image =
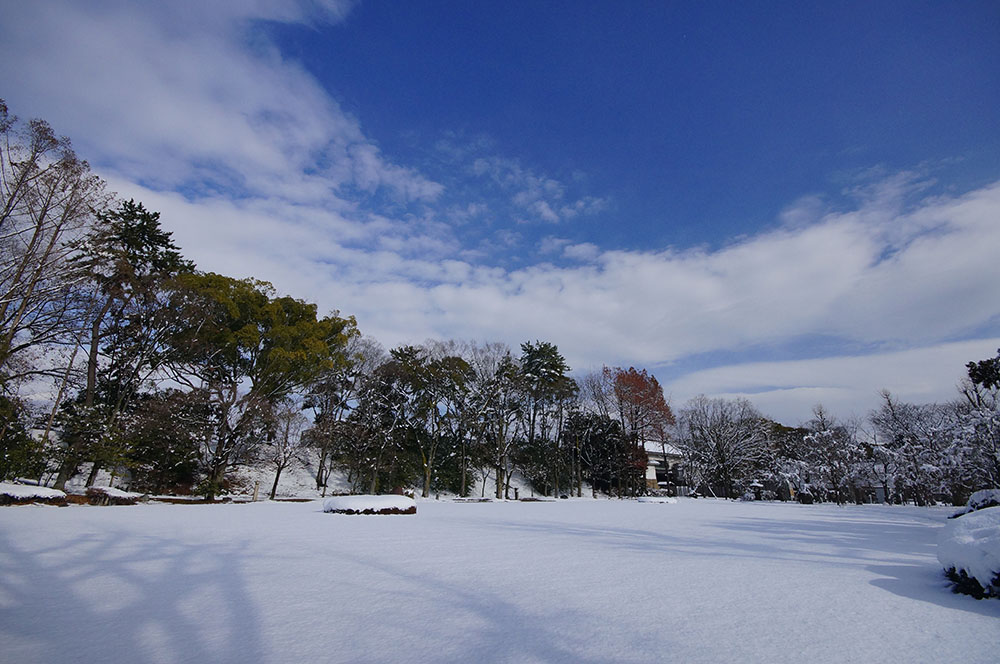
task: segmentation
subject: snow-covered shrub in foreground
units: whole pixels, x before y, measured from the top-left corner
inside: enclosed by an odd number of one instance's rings
[[[66,504],[66,494],[62,491],[44,487],[24,485],[2,482],[0,486],[0,505],[42,503],[62,505]]]
[[[955,583],[955,590],[980,598],[987,597],[1000,597],[1000,507],[989,507],[963,515],[948,524],[938,543],[938,559],[944,568],[947,576]]]
[[[949,518],[955,518],[979,510],[987,508],[1000,506],[1000,489],[987,489],[978,491],[972,494],[964,508]]]
[[[336,496],[325,499],[323,507],[324,512],[351,514],[416,514],[416,504],[414,499],[406,496],[392,495],[353,495],[351,496]]]

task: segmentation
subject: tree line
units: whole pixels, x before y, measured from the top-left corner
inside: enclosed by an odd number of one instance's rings
[[[801,427],[788,427],[761,416],[747,400],[710,399],[702,396],[691,400],[679,413],[675,442],[683,452],[688,483],[704,491],[727,497],[748,496],[812,501],[913,503],[923,505],[945,502],[961,505],[976,490],[1000,486],[1000,383],[996,378],[1000,363],[1000,349],[996,357],[967,364],[968,376],[960,385],[958,398],[946,404],[913,404],[900,401],[884,390],[880,407],[864,418],[838,422],[821,405],[814,407],[813,418]]]
[[[971,364],[962,400],[943,406],[903,405],[886,393],[882,408],[865,423],[836,423],[819,407],[808,426],[792,429],[768,420],[744,400],[694,398],[675,415],[655,378],[643,369],[610,367],[576,379],[555,343],[528,340],[515,350],[501,343],[434,341],[387,350],[359,331],[355,319],[276,292],[269,283],[199,271],[161,227],[158,214],[133,200],[118,200],[43,120],[19,123],[0,100],[0,205],[0,479],[33,476],[61,488],[84,470],[90,486],[103,468],[135,489],[157,493],[193,489],[211,499],[226,489],[230,471],[243,464],[268,465],[274,470],[273,497],[282,472],[296,460],[308,459],[318,489],[325,491],[333,473],[341,473],[354,491],[376,493],[416,486],[424,496],[443,490],[466,496],[477,486],[498,498],[510,497],[515,472],[544,495],[636,495],[653,489],[646,478],[648,452],[677,452],[684,458],[668,482],[731,497],[754,491],[848,501],[878,486],[886,499],[927,502],[999,483],[996,359]]]

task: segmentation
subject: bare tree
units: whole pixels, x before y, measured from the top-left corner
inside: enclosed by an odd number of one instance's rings
[[[857,441],[856,428],[839,423],[828,413],[822,405],[816,405],[813,411],[814,417],[809,423],[810,433],[805,435],[804,442],[805,457],[811,471],[832,490],[837,504],[844,504],[846,491],[851,485],[863,457]]]
[[[725,497],[733,497],[738,482],[750,479],[755,472],[763,466],[769,457],[764,419],[756,409],[745,399],[728,400],[719,398],[713,400],[701,395],[691,400],[681,412],[679,444],[684,452],[690,467],[710,477],[721,486]]]
[[[269,499],[274,501],[281,474],[286,467],[293,461],[300,460],[304,452],[304,445],[303,434],[309,424],[308,420],[294,403],[286,400],[281,403],[275,408],[273,416],[274,422],[274,436],[267,449],[266,456],[267,461],[275,468],[275,477],[270,493]]]
[[[75,156],[68,139],[57,137],[46,122],[34,119],[21,128],[0,99],[0,382],[45,375],[57,376],[62,374],[59,368],[39,357],[46,346],[56,343],[76,344],[87,306],[86,298],[81,298],[79,289],[86,280],[84,270],[71,259],[78,253],[80,239],[94,219],[94,213],[103,209],[109,200],[102,181],[90,172],[89,165]]]

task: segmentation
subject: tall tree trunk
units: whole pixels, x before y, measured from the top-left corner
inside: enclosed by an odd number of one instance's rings
[[[466,497],[467,491],[467,465],[466,442],[463,434],[462,440],[461,453],[461,482],[460,497]]]
[[[224,461],[214,460],[209,476],[209,486],[205,496],[205,501],[214,501],[216,494],[216,488],[220,486],[225,474],[227,464]]]
[[[93,464],[85,484],[86,487],[92,487],[96,481],[98,473],[101,468],[101,464],[95,461]]]
[[[99,348],[101,333],[101,326],[105,317],[113,304],[113,298],[109,297],[96,316],[91,326],[91,335],[89,347],[87,369],[87,378],[85,396],[85,406],[90,407],[94,404],[96,392],[96,380],[98,364]]]
[[[280,476],[284,466],[279,464],[276,469],[276,472],[273,484],[269,496],[269,500],[274,500],[275,498]]]
[[[326,482],[325,473],[325,469],[327,454],[327,450],[324,446],[321,450],[316,477],[316,489],[319,490],[324,487]]]

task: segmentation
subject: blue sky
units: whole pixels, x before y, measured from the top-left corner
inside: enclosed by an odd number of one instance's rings
[[[283,50],[299,59],[348,110],[358,116],[385,151],[415,164],[434,159],[425,151],[446,133],[492,140],[494,147],[567,184],[580,177],[578,189],[609,200],[604,212],[574,224],[571,235],[623,248],[704,243],[715,245],[773,222],[791,199],[841,187],[857,173],[875,167],[901,171],[929,162],[957,177],[994,178],[1000,146],[998,113],[1000,8],[994,3],[611,3],[481,3],[446,2],[372,3],[359,5],[342,25],[326,31],[287,27],[274,30]]]
[[[991,355],[1000,344],[1000,266],[1000,5],[994,2],[655,3],[637,2],[287,2],[44,2],[7,4],[0,22],[0,93],[15,114],[48,119],[119,193],[163,212],[163,223],[202,269],[271,280],[280,290],[357,316],[361,329],[389,346],[432,338],[555,342],[580,372],[611,364],[645,366],[661,378],[677,407],[694,394],[749,395],[767,414],[795,424],[819,401],[840,415],[865,414],[883,387],[917,401],[951,399],[965,361]]]

